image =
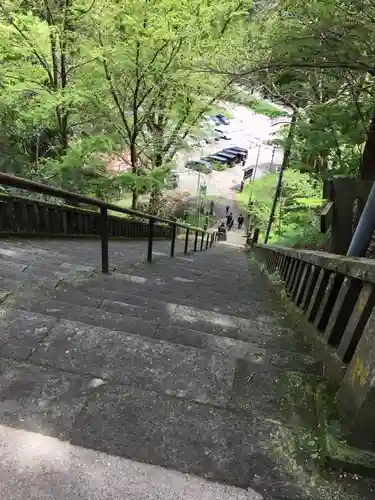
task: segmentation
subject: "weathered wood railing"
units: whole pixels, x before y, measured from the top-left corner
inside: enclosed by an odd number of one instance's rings
[[[330,372],[330,360],[334,366],[339,362],[342,368],[339,372],[340,389],[338,393],[339,408],[348,418],[351,423],[361,421],[361,426],[366,425],[359,417],[365,406],[374,401],[375,379],[375,260],[360,258],[350,258],[338,255],[315,251],[303,250],[253,243],[253,250],[258,261],[263,263],[268,272],[282,282],[288,297],[313,326],[313,331],[320,343],[325,344],[329,357],[324,359],[328,373],[337,378],[337,370]],[[369,430],[375,442],[375,427]],[[372,411],[375,417],[375,404]]]
[[[37,201],[10,197],[0,199],[0,235],[35,235],[41,233],[53,237],[59,236],[61,230],[64,235],[94,236],[98,235],[101,241],[101,265],[103,273],[109,273],[109,262],[108,241],[110,236],[131,237],[139,238],[147,235],[147,260],[151,263],[153,255],[153,242],[156,237],[165,237],[171,240],[170,256],[174,258],[177,233],[184,232],[184,253],[188,253],[190,237],[194,235],[194,252],[210,248],[217,237],[216,232],[209,232],[204,229],[194,227],[175,221],[121,207],[115,204],[64,190],[3,173],[0,173],[0,185],[15,188],[45,196],[56,198],[75,205],[88,206],[92,209],[86,210],[66,205],[53,205]],[[109,215],[109,211],[125,215],[125,217],[116,217]]]
[[[0,195],[0,235],[35,236],[100,236],[101,215],[99,210],[91,209],[84,209],[67,205],[60,205],[19,197]],[[108,215],[108,237],[114,237],[148,239],[148,219],[136,219],[128,217],[118,217],[114,215]],[[153,238],[171,239],[171,227],[168,225],[155,223]]]

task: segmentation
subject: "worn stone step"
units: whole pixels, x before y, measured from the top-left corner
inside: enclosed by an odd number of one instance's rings
[[[192,305],[198,305],[203,302],[205,304],[212,304],[217,309],[225,308],[234,311],[239,308],[243,310],[251,311],[250,303],[254,302],[259,304],[258,308],[262,308],[267,314],[268,319],[263,318],[258,320],[272,321],[272,317],[275,316],[275,312],[268,306],[266,301],[257,301],[259,294],[256,290],[236,291],[231,292],[229,288],[225,293],[218,292],[212,287],[204,287],[196,286],[188,288],[185,283],[177,283],[173,286],[162,281],[158,282],[150,283],[142,277],[131,275],[113,276],[107,277],[98,277],[90,281],[89,286],[102,288],[104,290],[118,292],[131,293],[161,300],[170,302],[172,299],[181,303],[186,303],[185,298]],[[254,309],[253,320],[257,319],[254,317],[256,305],[254,305]],[[84,288],[87,284],[82,285]]]
[[[149,392],[123,387],[105,386],[89,396],[86,405],[76,418],[70,441],[81,446],[98,450],[113,455],[117,455],[190,473],[212,480],[245,488],[251,486],[254,475],[260,475],[260,465],[267,460],[272,462],[269,439],[273,425],[264,420],[261,415],[245,416],[236,415],[226,410],[167,397]]]
[[[188,474],[99,452],[60,441],[55,438],[41,435],[37,433],[4,426],[0,426],[0,453],[2,457],[2,480],[0,488],[1,498],[11,500],[35,500],[51,498],[58,500],[104,499],[109,500],[121,499],[142,500],[262,500],[263,496],[252,490],[248,490],[206,480],[195,475]],[[24,461],[20,462],[19,457],[27,457],[32,465],[32,481],[29,473],[25,471]],[[62,460],[69,473],[69,479],[65,481],[57,481],[62,475]],[[30,447],[30,443],[39,443],[38,449]],[[6,453],[10,448],[12,453]],[[48,452],[54,450],[53,454]]]
[[[89,469],[91,473],[97,469],[102,485],[104,472],[102,458],[110,469],[116,468],[116,481],[121,481],[118,456],[153,464],[243,488],[252,487],[260,492],[260,496],[253,491],[238,500],[261,500],[277,493],[284,494],[280,498],[304,500],[302,486],[296,495],[288,479],[282,477],[282,466],[273,441],[275,423],[264,418],[262,414],[248,412],[242,415],[235,412],[128,386],[111,384],[105,380],[23,363],[16,363],[0,358],[0,418],[1,446],[6,446],[2,464],[10,471],[14,465],[15,475],[22,484],[23,472],[20,468],[19,457],[14,454],[21,442],[27,444],[27,456],[33,464],[33,482],[27,474],[28,482],[35,487],[35,467],[41,459],[43,478],[51,478],[52,458],[58,459],[58,472],[61,477],[61,464],[72,458],[76,465],[69,474],[69,486],[79,472],[87,474],[85,458],[90,457]],[[17,440],[9,444],[4,429],[18,429]],[[80,445],[86,454],[71,455],[65,446]],[[184,487],[181,498],[187,498],[188,477],[184,475]],[[200,486],[192,498],[204,499],[204,491]],[[209,496],[207,500],[226,499],[219,490],[218,496]],[[138,466],[133,482],[140,477],[142,465]],[[168,485],[168,480],[160,492],[163,499]],[[150,490],[138,499],[152,498]],[[60,485],[53,497],[59,500]],[[124,498],[125,490],[121,489],[119,498]],[[73,490],[69,498],[78,499]],[[46,436],[56,437],[64,441],[52,440]],[[97,454],[101,451],[107,454],[101,458]],[[25,489],[19,497],[24,499]],[[235,496],[230,496],[231,500],[237,500]],[[52,484],[56,487],[56,477]]]
[[[101,309],[77,305],[67,302],[52,300],[41,300],[42,297],[36,298],[24,297],[20,296],[15,302],[11,302],[9,297],[5,299],[4,304],[10,303],[14,307],[61,319],[66,319],[74,321],[80,321],[89,325],[130,333],[140,334],[146,337],[151,337],[156,329],[157,323],[145,321],[136,316],[111,313]]]
[[[44,269],[55,270],[63,269],[64,271],[71,270],[88,272],[92,272],[97,268],[93,266],[89,266],[78,263],[71,263],[71,257],[66,256],[66,261],[45,255],[36,257],[27,253],[23,256],[8,254],[2,254],[0,248],[0,268],[5,267],[23,271],[24,269],[35,266],[38,268],[43,267]]]
[[[193,400],[222,406],[228,403],[234,378],[235,361],[227,356],[137,335],[91,326],[83,323],[61,320],[51,330],[46,338],[32,354],[30,359],[34,363],[43,364],[78,373],[83,373],[109,380],[116,380],[121,383],[140,387]]]
[[[106,294],[99,294],[96,288],[93,293],[81,292],[72,287],[60,290],[48,292],[48,302],[29,299],[23,302],[13,303],[13,307],[22,307],[45,314],[75,320],[81,320],[89,324],[114,328],[147,336],[162,338],[169,341],[225,353],[231,356],[254,360],[253,351],[258,351],[261,346],[273,351],[282,351],[280,365],[285,359],[285,365],[289,364],[288,358],[298,353],[305,355],[307,347],[302,341],[298,342],[292,332],[282,326],[256,322],[244,318],[226,315],[208,310],[193,309],[173,303],[167,303],[132,295],[108,294],[114,298],[121,298],[122,301],[105,299]],[[234,343],[241,340],[239,344]]]
[[[187,295],[172,293],[174,294],[165,293],[169,290],[164,290],[164,293],[159,290],[153,293],[146,293],[143,285],[138,287],[128,282],[110,289],[104,285],[99,281],[90,280],[79,284],[75,288],[82,293],[86,293],[91,296],[105,298],[116,301],[122,301],[139,305],[153,304],[152,308],[165,309],[164,303],[171,301],[178,304],[193,307],[204,304],[205,309],[241,317],[249,317],[250,301],[245,302],[241,301],[231,302],[233,301],[225,301],[217,304],[214,299],[206,295],[202,297],[196,293],[188,296]],[[62,282],[58,289],[74,292],[73,288],[68,286]],[[162,305],[159,308],[157,302]]]
[[[57,321],[54,317],[39,314],[33,312],[2,307],[0,310],[0,356],[4,356],[19,360],[24,360],[28,358],[30,354],[48,334]]]

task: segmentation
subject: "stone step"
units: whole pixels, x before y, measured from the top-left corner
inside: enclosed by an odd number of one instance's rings
[[[107,298],[114,301],[130,303],[137,305],[143,305],[152,309],[165,310],[165,303],[173,302],[180,305],[184,305],[195,308],[197,305],[207,310],[235,316],[247,318],[251,315],[257,314],[261,315],[268,314],[272,315],[273,313],[269,311],[269,303],[265,301],[251,301],[251,307],[249,301],[245,302],[237,301],[234,303],[227,301],[223,304],[217,305],[211,296],[199,297],[199,301],[195,293],[185,296],[176,293],[170,294],[168,287],[158,288],[156,293],[148,293],[154,288],[148,288],[146,293],[144,289],[144,284],[126,281],[121,287],[118,283],[115,290],[104,287],[102,283],[96,279],[93,280],[81,282],[75,285],[70,286],[63,282],[59,285],[59,290],[64,298],[64,293],[68,296],[74,296],[75,292],[92,297],[97,297],[103,299]],[[279,305],[275,302],[274,306]],[[63,298],[60,300],[67,300]]]
[[[280,458],[274,452],[273,435],[275,424],[258,413],[240,413],[125,385],[113,384],[105,380],[23,363],[16,363],[0,358],[0,375],[3,382],[0,386],[0,420],[1,446],[7,451],[1,458],[7,471],[14,465],[11,456],[17,461],[16,476],[22,484],[23,473],[17,456],[9,452],[6,429],[18,428],[18,439],[10,444],[15,453],[22,442],[28,445],[21,466],[33,466],[33,483],[28,482],[35,487],[35,479],[40,471],[34,468],[41,462],[44,480],[51,477],[51,462],[56,458],[59,464],[59,476],[70,458],[76,463],[77,452],[67,456],[67,446],[80,446],[86,455],[78,454],[78,469],[69,469],[69,486],[80,471],[84,474],[86,484],[95,485],[91,475],[97,473],[102,486],[104,472],[102,458],[111,470],[115,468],[116,484],[122,481],[118,456],[140,462],[133,481],[140,477],[143,463],[156,465],[246,489],[253,486],[262,494],[257,496],[254,491],[238,500],[260,500],[277,491],[283,491],[288,499],[304,499],[304,495],[292,496],[287,482],[280,478],[275,490],[274,469],[280,470]],[[205,499],[201,486],[194,497],[187,496],[188,477],[184,476],[184,487],[181,499]],[[154,483],[140,500],[153,499]],[[90,481],[86,478],[85,457],[94,461],[89,463]],[[53,497],[58,499],[61,483],[53,476],[54,486],[59,485]],[[166,499],[165,492],[170,485],[167,481],[160,492],[161,498]],[[209,496],[208,500],[225,499],[219,490],[218,496]],[[126,498],[124,489],[120,491],[119,498]],[[105,452],[105,457],[98,456],[98,452]],[[98,497],[103,498],[103,489]],[[109,485],[104,492],[107,496]],[[217,487],[211,482],[215,492]],[[38,487],[38,497],[42,494]],[[24,498],[24,489],[20,498]]]
[[[34,363],[55,367],[66,371],[90,375],[96,377],[179,397],[220,406],[228,405],[234,378],[235,360],[221,354],[175,344],[138,335],[93,326],[78,322],[60,320],[52,329],[32,354],[30,359]]]
[[[189,473],[215,481],[246,488],[252,485],[254,475],[260,475],[260,464],[270,460],[272,455],[269,439],[273,426],[260,415],[242,416],[223,409],[211,407],[135,389],[118,386],[107,386],[100,388],[88,397],[87,404],[76,418],[70,441],[75,444],[107,453],[157,465]]]
[[[248,312],[251,311],[249,304],[253,302],[264,305],[263,310],[268,312],[267,316],[270,318],[277,314],[270,308],[266,300],[260,301],[255,300],[259,297],[259,293],[256,289],[238,290],[228,287],[225,292],[217,292],[214,286],[210,287],[201,287],[198,282],[193,286],[189,287],[187,283],[181,282],[176,282],[173,284],[167,284],[164,280],[148,282],[146,278],[134,275],[118,274],[114,273],[113,275],[104,277],[100,276],[94,279],[90,280],[89,287],[98,287],[104,290],[111,291],[129,293],[133,293],[151,298],[158,298],[163,301],[170,301],[172,297],[177,299],[181,302],[187,299],[197,305],[200,303],[214,304],[216,308],[220,309],[224,307],[235,310],[237,305],[246,307]]]
[[[80,321],[89,325],[106,328],[113,330],[137,334],[147,337],[152,337],[157,327],[157,323],[143,320],[136,316],[111,313],[101,309],[83,306],[61,301],[51,300],[44,300],[44,297],[33,298],[21,296],[12,301],[8,296],[4,302],[4,306],[10,305],[11,307],[57,318],[61,320],[66,319],[74,321]],[[94,299],[93,305],[98,302]]]
[[[78,263],[71,263],[71,257],[65,255],[65,261],[64,261],[56,256],[42,255],[44,256],[34,256],[27,252],[23,255],[12,255],[12,252],[3,254],[6,249],[0,249],[0,268],[5,267],[10,268],[23,270],[31,266],[43,267],[52,270],[57,270],[59,269],[92,272],[97,268],[93,266],[89,266]]]
[[[57,321],[56,318],[28,311],[9,308],[0,308],[0,321],[1,325],[0,332],[0,356],[3,356],[18,360],[25,360],[30,356],[31,352],[39,346],[39,344],[48,334]]]
[[[76,279],[78,281],[88,277],[92,273],[86,271],[78,270],[74,267],[64,266],[51,269],[48,266],[32,264],[25,268],[23,271],[14,269],[13,266],[4,265],[0,269],[0,278],[4,279],[4,283],[7,281],[14,281],[17,285],[30,286],[37,284],[39,284],[52,289],[56,287],[59,282],[65,279],[68,281]]]
[[[33,432],[0,426],[0,453],[2,457],[2,483],[0,487],[1,498],[11,500],[21,500],[25,498],[32,500],[52,498],[56,500],[109,499],[157,500],[262,500],[263,496],[251,489],[247,490],[206,480],[197,476],[114,456],[81,447]],[[62,476],[62,461],[69,473],[69,478],[66,482],[56,480]],[[32,481],[29,474],[24,472],[25,462],[32,467]],[[23,457],[22,466],[19,457]],[[6,453],[10,448],[13,453]],[[55,450],[51,454],[48,450]]]
[[[294,342],[290,331],[264,323],[258,323],[251,320],[210,311],[194,309],[172,303],[166,303],[131,295],[126,297],[127,302],[106,299],[78,291],[71,287],[66,290],[51,291],[45,296],[41,296],[37,299],[21,294],[14,301],[10,296],[6,299],[5,304],[41,314],[74,321],[81,321],[94,326],[99,326],[161,339],[170,342],[218,352],[257,363],[265,357],[262,347],[269,351],[267,357],[281,366],[308,366],[313,364],[313,358],[307,357],[305,345]],[[279,356],[271,355],[273,351],[280,352]]]

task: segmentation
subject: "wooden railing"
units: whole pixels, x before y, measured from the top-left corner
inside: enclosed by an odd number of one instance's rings
[[[330,357],[323,360],[327,369],[326,373],[330,374],[330,363],[341,365],[340,386],[338,397],[342,408],[351,415],[356,415],[370,393],[374,394],[375,382],[375,261],[363,258],[351,258],[317,251],[299,250],[283,247],[253,243],[252,247],[257,260],[263,264],[270,275],[277,281],[281,282],[287,296],[304,316],[313,326],[312,330],[321,343],[325,345]]]
[[[4,236],[10,235],[25,236],[51,236],[55,237],[60,236],[72,237],[77,236],[99,236],[101,215],[98,210],[78,208],[67,205],[60,205],[34,200],[28,198],[0,195],[0,234]],[[114,237],[144,239],[148,239],[148,219],[136,219],[125,217],[118,217],[114,215],[108,215],[108,237]],[[154,238],[171,239],[171,226],[156,223],[154,227]]]
[[[170,256],[174,257],[177,232],[184,233],[184,253],[188,253],[191,234],[193,238],[193,251],[206,249],[216,241],[216,232],[210,232],[174,221],[148,214],[124,208],[114,204],[86,196],[77,194],[50,186],[6,174],[0,172],[0,185],[11,187],[60,199],[75,205],[80,204],[91,208],[87,210],[61,205],[57,205],[16,197],[0,196],[0,234],[5,235],[47,235],[51,237],[62,235],[72,236],[99,235],[101,242],[101,263],[103,272],[107,274],[109,270],[108,243],[109,237],[115,236],[129,238],[147,238],[147,261],[152,262],[153,239],[161,237],[171,239]],[[108,215],[109,211],[125,214],[129,218],[124,218]]]

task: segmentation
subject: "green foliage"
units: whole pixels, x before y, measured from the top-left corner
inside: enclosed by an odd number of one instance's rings
[[[232,82],[232,77],[214,72],[195,72],[202,65],[234,67],[240,59],[238,47],[245,35],[246,19],[250,1],[230,0],[223,5],[217,2],[194,0],[188,2],[133,0],[120,3],[114,0],[95,2],[88,0],[48,1],[40,0],[30,1],[6,0],[0,4],[0,104],[2,111],[0,119],[0,166],[1,170],[44,181],[73,190],[117,199],[130,189],[134,208],[138,195],[150,191],[152,201],[160,194],[176,153],[188,135],[198,127],[203,115],[216,106],[222,94]],[[130,171],[117,176],[105,170],[107,158],[129,152]]]
[[[307,174],[303,174],[293,170],[287,170],[284,174],[281,198],[275,216],[269,242],[290,246],[309,248],[323,248],[327,238],[319,233],[319,214],[323,201],[321,197],[322,191],[321,183],[313,179]],[[275,191],[278,174],[267,174],[251,184],[247,184],[243,192],[238,194],[238,200],[243,210],[247,212],[250,192],[253,203],[250,215],[252,224],[260,228],[264,234],[269,217]]]
[[[349,0],[319,0],[312,2],[302,2],[298,0],[281,0],[277,2],[261,2],[255,8],[247,42],[248,52],[247,61],[242,64],[248,68],[243,73],[241,83],[251,89],[257,89],[263,94],[286,104],[297,111],[297,121],[290,161],[291,166],[321,179],[342,175],[361,176],[364,168],[360,161],[371,115],[374,110],[374,88],[373,71],[375,27],[373,20],[375,15],[375,5],[372,1],[356,2]],[[370,168],[372,178],[375,178],[375,170],[372,164]],[[285,140],[285,134],[281,133],[280,141]]]
[[[248,107],[256,113],[264,115],[270,118],[275,118],[287,115],[286,113],[271,103],[265,100],[259,99],[244,90],[240,88],[236,88],[231,90],[231,92],[226,92],[224,97],[228,101]]]

